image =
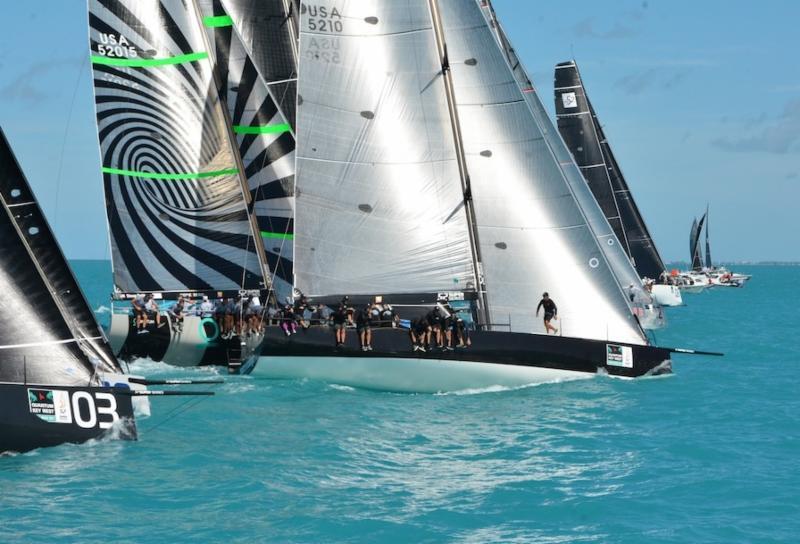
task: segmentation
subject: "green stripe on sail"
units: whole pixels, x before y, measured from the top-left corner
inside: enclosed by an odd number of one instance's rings
[[[121,58],[92,55],[91,60],[92,64],[128,67],[149,67],[179,64],[191,62],[208,58],[208,52],[198,52],[187,54],[164,58],[153,59],[137,58]]]
[[[233,22],[230,16],[224,15],[219,16],[208,16],[203,18],[203,24],[207,27],[211,28],[222,27],[227,27],[232,26]]]
[[[266,125],[254,126],[233,125],[233,131],[238,134],[258,134],[281,133],[288,132],[292,129],[288,123],[283,123],[279,124]]]
[[[231,175],[239,174],[239,169],[227,169],[207,172],[187,173],[179,173],[171,174],[147,172],[141,172],[104,167],[102,169],[103,173],[113,174],[150,179],[163,180],[173,180],[196,179]]]
[[[262,238],[279,239],[293,240],[293,234],[287,233],[280,233],[264,231],[261,231]]]

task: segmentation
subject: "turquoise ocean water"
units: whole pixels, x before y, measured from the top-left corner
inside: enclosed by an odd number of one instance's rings
[[[798,340],[800,267],[741,267],[735,268],[756,275],[747,287],[685,296],[687,307],[669,309],[670,328],[658,334],[659,344],[725,351],[725,358],[676,356],[672,377],[625,381],[603,378],[513,390],[444,395],[397,395],[311,382],[281,382],[245,377],[228,378],[213,397],[187,406],[184,399],[155,399],[152,418],[139,421],[140,441],[134,443],[104,440],[81,446],[68,445],[0,459],[0,542],[137,542],[568,542],[679,543],[800,542],[800,344]],[[76,262],[76,270],[95,309],[108,305],[109,269],[106,262]],[[170,369],[139,361],[132,370],[152,376],[205,377],[214,371]]]

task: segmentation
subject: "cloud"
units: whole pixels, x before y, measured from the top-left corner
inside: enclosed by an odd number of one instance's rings
[[[754,119],[745,120],[743,124],[745,131],[750,130],[755,132],[755,134],[739,138],[719,138],[712,141],[712,145],[725,151],[738,152],[762,152],[778,154],[784,154],[800,152],[800,99],[796,99],[787,103],[781,114],[774,118],[761,117]]]
[[[637,31],[630,27],[625,25],[620,22],[615,22],[611,28],[606,30],[598,30],[595,26],[595,18],[587,18],[576,24],[572,29],[573,33],[576,37],[602,39],[606,40],[621,39],[636,36]]]
[[[15,100],[24,102],[37,103],[51,96],[45,89],[47,84],[43,80],[48,73],[54,70],[66,67],[71,69],[80,64],[73,60],[67,60],[63,59],[59,60],[52,60],[40,62],[31,65],[23,72],[4,86],[0,87],[0,98],[11,101]]]
[[[615,82],[615,86],[623,90],[626,94],[633,95],[639,95],[646,91],[653,89],[658,89],[669,90],[681,84],[689,75],[691,69],[685,68],[674,68],[652,67],[643,70],[639,70],[635,72],[622,77]]]

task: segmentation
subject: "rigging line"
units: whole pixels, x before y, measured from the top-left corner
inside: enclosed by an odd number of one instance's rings
[[[0,345],[0,350],[5,349],[15,349],[33,347],[38,347],[54,345],[58,345],[72,343],[79,343],[84,340],[100,340],[104,338],[101,335],[96,337],[86,338],[87,337],[76,338],[54,341],[37,342],[11,345]]]
[[[197,406],[209,397],[207,396],[202,396],[198,397],[191,397],[168,412],[161,421],[154,423],[152,426],[141,429],[146,432],[152,432],[158,429],[171,420],[180,415]]]
[[[61,182],[61,178],[63,167],[65,151],[68,135],[75,103],[77,97],[78,91],[85,67],[88,59],[86,55],[82,54],[82,61],[80,70],[78,72],[78,76],[74,87],[66,124],[62,140],[61,153],[59,158],[59,162],[56,179],[56,185],[53,216],[54,218],[54,231],[58,231],[59,217],[58,213]]]

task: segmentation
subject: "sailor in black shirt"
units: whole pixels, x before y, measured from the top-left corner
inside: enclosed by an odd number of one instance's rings
[[[345,343],[346,325],[348,318],[347,310],[344,304],[340,304],[336,310],[332,315],[332,320],[334,325],[337,347]]]
[[[551,319],[557,319],[557,309],[556,305],[547,292],[542,294],[542,298],[539,303],[536,310],[536,315],[538,316],[540,308],[544,308],[544,325],[548,335],[552,329],[552,331],[555,335],[559,330],[550,324]]]

